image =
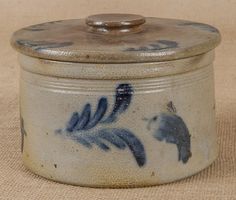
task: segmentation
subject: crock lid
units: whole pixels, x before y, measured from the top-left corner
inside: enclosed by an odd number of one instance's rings
[[[139,15],[127,14],[101,14],[89,16],[85,19],[77,19],[49,22],[31,26],[21,29],[14,33],[11,41],[14,48],[23,54],[34,57],[52,60],[70,62],[101,63],[126,63],[149,62],[156,62],[180,59],[205,53],[215,48],[220,41],[220,34],[218,30],[210,25],[183,20],[165,19],[149,17],[145,18]]]

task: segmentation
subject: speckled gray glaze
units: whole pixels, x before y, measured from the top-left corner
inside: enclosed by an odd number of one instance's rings
[[[106,32],[103,34],[99,33],[89,32],[89,28],[85,23],[85,19],[78,19],[44,23],[28,27],[20,30],[15,33],[12,38],[12,45],[22,53],[27,55],[46,59],[62,61],[94,63],[122,63],[155,62],[179,59],[201,54],[213,49],[217,46],[220,41],[220,35],[218,30],[210,25],[188,21],[169,19],[154,18],[148,17],[145,23],[141,25],[142,31],[133,34],[127,33],[128,34],[111,35]]]
[[[215,130],[215,110],[213,65],[214,53],[213,48],[219,43],[220,37],[219,32],[211,26],[199,23],[177,20],[146,18],[136,15],[122,15],[117,14],[92,16],[86,20],[69,20],[46,23],[25,28],[15,33],[12,39],[13,46],[20,52],[19,59],[21,67],[20,97],[22,147],[23,159],[25,166],[37,174],[56,181],[77,185],[95,187],[137,187],[161,184],[171,182],[195,174],[211,164],[217,156],[217,146]],[[88,25],[93,27],[85,29]]]

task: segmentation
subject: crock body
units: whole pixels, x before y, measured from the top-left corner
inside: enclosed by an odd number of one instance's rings
[[[213,66],[213,51],[197,57],[194,62],[189,58],[183,59],[184,64],[190,68],[198,65],[197,69],[170,75],[160,75],[161,66],[168,66],[173,69],[178,65],[182,65],[181,60],[159,63],[139,63],[138,66],[147,65],[147,73],[152,73],[153,77],[129,77],[121,79],[114,77],[110,79],[105,75],[100,80],[88,75],[82,76],[84,63],[70,63],[56,62],[20,55],[21,72],[20,89],[20,101],[22,144],[23,158],[25,166],[37,174],[56,181],[77,185],[99,187],[128,187],[153,185],[171,182],[192,175],[210,165],[217,156],[217,150],[215,126],[215,112]],[[91,64],[91,69],[98,67],[104,68],[109,67],[110,74],[114,74],[112,64]],[[82,70],[76,75],[72,69]],[[131,64],[120,64],[128,69]],[[74,77],[67,77],[66,73],[71,73]],[[60,72],[65,77],[59,77]],[[137,70],[133,70],[134,75]]]

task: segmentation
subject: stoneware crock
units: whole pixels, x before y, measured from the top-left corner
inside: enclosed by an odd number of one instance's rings
[[[220,43],[220,35],[217,29],[209,25],[205,24],[181,20],[156,18],[127,14],[101,14],[82,19],[56,21],[30,26],[15,32],[12,38],[12,45],[19,53],[19,59],[21,68],[20,89],[20,105],[23,161],[26,167],[38,174],[49,179],[70,184],[95,187],[131,187],[155,185],[171,182],[195,174],[211,164],[217,158],[217,147],[215,125],[215,110],[213,68],[214,48]]]

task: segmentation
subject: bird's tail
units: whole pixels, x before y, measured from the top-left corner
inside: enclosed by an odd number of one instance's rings
[[[190,150],[190,146],[182,145],[177,145],[178,149],[178,160],[184,162],[182,163],[187,163],[187,162],[192,155],[191,151]]]

